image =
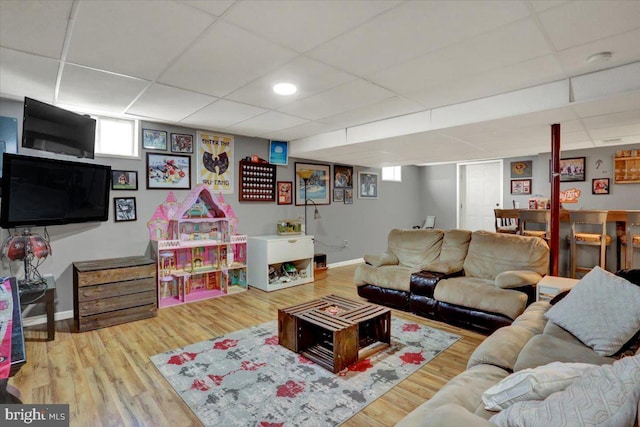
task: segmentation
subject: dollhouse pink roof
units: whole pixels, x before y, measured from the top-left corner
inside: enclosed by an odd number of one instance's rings
[[[188,211],[194,206],[199,198],[207,207],[209,211],[207,215],[212,218],[226,218],[227,214],[219,207],[209,189],[206,185],[200,184],[193,189],[180,205],[173,216],[169,219],[174,220],[183,218]]]

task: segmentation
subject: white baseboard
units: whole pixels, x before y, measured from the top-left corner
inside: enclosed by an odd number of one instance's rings
[[[351,265],[360,263],[364,262],[364,258],[357,258],[359,259],[354,259],[328,264],[328,268],[333,268]]]
[[[23,327],[32,326],[42,324],[46,324],[47,321],[46,314],[41,315],[33,316],[23,318]],[[328,268],[333,268],[351,265],[361,263],[365,261],[362,257],[361,258],[349,260],[328,264]],[[69,311],[56,312],[54,316],[55,321],[64,320],[73,318],[73,310],[67,310]]]
[[[32,326],[42,324],[47,324],[47,319],[46,314],[42,314],[44,315],[40,315],[23,318],[23,326],[27,327],[28,326]],[[67,311],[59,312],[54,313],[54,317],[55,321],[64,320],[72,318],[74,313],[72,309]]]

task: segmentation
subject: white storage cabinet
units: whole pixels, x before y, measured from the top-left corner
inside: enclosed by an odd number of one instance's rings
[[[248,285],[267,291],[272,291],[312,282],[314,281],[313,272],[314,243],[313,236],[305,235],[266,235],[248,237]],[[274,269],[280,274],[283,263],[291,263],[296,267],[297,273],[296,277],[283,281],[279,280],[270,282],[269,273],[270,268]]]

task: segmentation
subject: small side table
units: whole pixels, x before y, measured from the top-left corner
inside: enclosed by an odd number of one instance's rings
[[[54,305],[55,299],[55,281],[53,275],[47,275],[42,277],[46,280],[47,287],[44,291],[40,290],[22,289],[20,296],[20,304],[22,309],[31,304],[46,304],[47,326],[47,340],[51,341],[55,339],[55,317],[54,319],[55,309]]]
[[[573,288],[579,280],[575,279],[547,275],[540,280],[537,285],[537,301],[549,301],[562,291]]]

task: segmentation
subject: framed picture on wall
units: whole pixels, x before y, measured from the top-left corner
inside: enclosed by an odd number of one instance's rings
[[[599,178],[595,179],[592,179],[592,194],[596,195],[600,195],[609,194],[610,183],[609,178]]]
[[[353,188],[353,167],[349,166],[338,165],[334,165],[334,175],[333,173],[334,188]]]
[[[111,190],[138,190],[138,171],[115,170],[111,170],[112,176]]]
[[[358,197],[362,199],[378,199],[378,173],[370,172],[362,172],[362,171],[358,173]]]
[[[147,153],[146,157],[147,161],[147,189],[191,189],[191,156],[185,155],[172,155],[156,153]]]
[[[353,189],[344,189],[344,204],[353,204]]]
[[[333,201],[336,202],[344,202],[344,189],[338,188],[334,188],[333,191]]]
[[[511,180],[511,195],[531,195],[531,187],[532,179],[522,179],[520,180]]]
[[[288,165],[288,141],[277,141],[271,140],[269,148],[269,163],[276,165]]]
[[[511,165],[511,173],[510,177],[513,179],[523,178],[527,178],[532,177],[532,161],[521,161],[511,162],[510,167]]]
[[[178,153],[193,153],[193,135],[185,134],[177,134],[171,133],[171,152]]]
[[[560,182],[566,182],[585,181],[586,173],[585,157],[578,157],[574,158],[560,159]]]
[[[331,204],[330,165],[295,162],[295,205],[300,206],[305,205],[305,198],[313,201],[317,204]],[[308,176],[308,179],[303,178]]]
[[[121,198],[114,198],[114,218],[115,222],[133,221],[137,221],[136,205],[136,201],[135,197],[123,197]]]
[[[143,148],[146,149],[160,150],[167,151],[167,132],[158,130],[146,129],[142,129]]]
[[[277,184],[277,205],[287,205],[292,204],[293,186],[293,182],[287,181],[278,181]]]

